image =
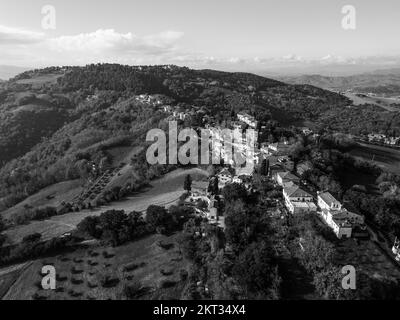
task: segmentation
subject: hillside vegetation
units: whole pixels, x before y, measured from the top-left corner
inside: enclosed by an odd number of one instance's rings
[[[156,106],[138,101],[136,94],[161,94],[164,101],[182,110],[190,110],[195,106],[221,123],[227,119],[234,119],[238,111],[247,111],[263,121],[278,121],[287,126],[308,120],[321,128],[331,127],[345,131],[388,130],[399,130],[399,119],[388,115],[383,117],[381,111],[371,108],[347,108],[351,101],[341,95],[308,85],[292,85],[246,73],[231,73],[209,70],[195,70],[173,66],[149,66],[135,67],[112,64],[100,64],[83,67],[57,67],[25,72],[2,84],[0,91],[0,164],[0,211],[5,210],[45,187],[60,182],[73,179],[88,179],[92,165],[100,166],[111,165],[116,157],[115,148],[139,147],[145,145],[145,135],[148,130],[158,127],[166,128],[166,119],[168,115]],[[195,126],[201,124],[201,119],[192,119],[181,124],[185,126]]]

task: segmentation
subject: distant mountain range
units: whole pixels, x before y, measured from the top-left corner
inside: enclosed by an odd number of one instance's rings
[[[316,75],[287,76],[275,77],[279,80],[292,84],[306,84],[316,86],[322,88],[342,91],[351,90],[358,92],[368,93],[369,92],[377,94],[392,95],[400,95],[400,68],[394,68],[396,69],[382,70],[349,76],[341,76],[335,77]]]

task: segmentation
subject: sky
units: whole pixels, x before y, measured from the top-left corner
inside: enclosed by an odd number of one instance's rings
[[[138,64],[175,64],[198,68],[209,68],[244,71],[251,70],[281,70],[293,68],[320,68],[332,65],[365,66],[378,67],[400,65],[400,0],[394,0],[195,0],[67,0],[0,0],[0,65],[8,65],[30,67],[41,67],[53,65],[81,65],[100,62],[113,62],[133,65]],[[342,13],[342,8],[347,5],[355,7],[355,29],[343,29],[342,20],[348,13]],[[49,10],[42,13],[43,7],[50,5],[56,14],[49,17]]]

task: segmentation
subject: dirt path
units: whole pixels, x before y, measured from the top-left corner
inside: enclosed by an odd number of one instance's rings
[[[184,191],[183,184],[185,176],[189,173],[195,179],[199,179],[208,175],[205,171],[197,168],[185,170],[183,169],[178,169],[171,172],[159,179],[151,182],[151,187],[144,191],[130,196],[120,201],[113,202],[98,208],[90,210],[83,210],[79,212],[74,212],[59,216],[52,217],[51,219],[43,221],[34,221],[27,225],[23,225],[6,231],[11,243],[17,243],[21,241],[23,237],[33,233],[38,233],[42,234],[42,239],[46,240],[59,236],[72,230],[85,218],[89,216],[98,216],[103,212],[109,210],[123,210],[128,213],[134,211],[143,212],[151,205],[156,205],[168,207],[176,203]]]

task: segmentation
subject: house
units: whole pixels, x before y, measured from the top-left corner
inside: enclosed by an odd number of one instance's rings
[[[291,171],[294,169],[294,161],[293,161],[288,157],[290,156],[279,156],[278,159],[278,163],[280,163],[284,166],[286,170]]]
[[[291,182],[291,184],[283,188],[283,195],[285,200],[285,204],[290,213],[295,214],[300,213],[317,212],[317,207],[313,201],[312,195],[310,194]]]
[[[210,208],[209,212],[207,214],[207,218],[212,222],[214,222],[218,220],[218,209],[214,207],[215,208]]]
[[[172,107],[170,105],[167,105],[163,106],[164,113],[165,112],[169,113],[172,112]]]
[[[218,175],[218,179],[220,184],[224,185],[228,183],[232,183],[233,176],[227,168],[225,168],[221,170],[221,171]]]
[[[306,136],[313,134],[313,131],[308,128],[307,129],[306,127],[302,129],[302,133]]]
[[[337,200],[334,197],[331,193],[327,192],[318,192],[317,195],[317,200],[318,206],[323,210],[341,210],[342,208],[342,204]]]
[[[348,216],[343,212],[337,211],[337,212],[324,209],[323,209],[321,213],[322,216],[327,224],[331,227],[333,231],[339,239],[344,238],[342,237],[350,238],[352,234],[352,225],[348,218]]]
[[[396,236],[394,244],[392,248],[392,251],[395,256],[395,260],[398,261],[400,261],[400,240],[396,239],[398,238]]]
[[[384,143],[390,145],[396,145],[400,143],[400,137],[389,137],[385,138],[385,139]]]
[[[277,172],[276,176],[276,180],[277,182],[280,186],[284,186],[285,183],[289,182],[293,182],[296,184],[298,184],[300,182],[300,178],[287,171],[283,172]]]
[[[243,122],[247,124],[251,127],[255,129],[256,127],[257,129],[258,122],[254,117],[246,113],[241,112],[237,114],[237,116],[238,120]]]
[[[271,143],[268,145],[269,153],[270,154],[277,154],[284,155],[288,154],[290,146],[287,141],[283,142]]]
[[[207,195],[208,191],[208,181],[193,181],[192,183],[191,190],[192,194],[199,195]]]
[[[364,216],[357,213],[347,204],[347,208],[343,206],[341,202],[334,198],[332,194],[328,192],[318,192],[318,205],[322,211],[320,213],[327,225],[331,227],[334,232],[339,239],[343,237],[350,238],[352,234],[354,228],[365,229],[365,221]]]
[[[379,134],[371,133],[373,134],[368,134],[368,140],[371,142],[379,142],[384,141],[384,140],[386,137],[387,136],[383,134]]]

